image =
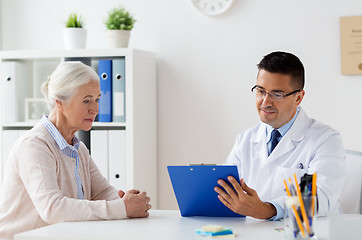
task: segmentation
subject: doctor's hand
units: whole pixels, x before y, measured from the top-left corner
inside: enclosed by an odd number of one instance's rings
[[[243,179],[240,179],[240,184],[234,177],[230,176],[227,178],[234,188],[235,191],[224,181],[219,178],[218,183],[222,188],[218,187],[213,188],[219,194],[218,196],[219,200],[227,207],[233,211],[242,215],[249,216],[260,219],[268,219],[276,215],[276,209],[272,204],[268,203],[262,202],[258,196],[257,192],[255,190],[248,187]]]
[[[141,192],[138,190],[133,189],[128,191],[127,191],[122,198],[124,201],[126,208],[127,217],[133,218],[137,218],[148,217],[149,215],[148,211],[151,207],[152,206],[148,203],[150,202],[150,197],[146,195],[148,194],[145,192]],[[119,195],[121,194],[118,191]]]

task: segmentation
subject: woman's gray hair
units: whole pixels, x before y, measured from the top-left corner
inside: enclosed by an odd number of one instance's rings
[[[90,67],[80,62],[74,62],[63,62],[58,65],[55,70],[48,78],[48,80],[43,83],[41,87],[42,92],[46,99],[51,111],[55,106],[55,100],[66,102],[72,98],[78,88],[82,85],[87,83],[91,81],[99,81],[99,78],[96,72]]]

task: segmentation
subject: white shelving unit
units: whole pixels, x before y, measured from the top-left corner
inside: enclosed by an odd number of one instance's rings
[[[0,67],[5,62],[12,61],[25,63],[30,66],[30,72],[26,74],[26,79],[15,79],[22,82],[30,81],[33,89],[31,97],[37,98],[42,97],[40,89],[41,84],[46,78],[55,68],[58,64],[66,59],[73,58],[88,58],[92,63],[92,67],[99,59],[110,59],[124,57],[126,65],[126,81],[125,85],[126,99],[125,111],[126,115],[126,122],[113,122],[107,123],[95,122],[92,129],[125,129],[126,169],[126,183],[127,189],[135,188],[146,191],[152,199],[152,206],[157,209],[157,158],[156,87],[156,61],[155,54],[140,50],[124,48],[120,49],[90,50],[86,49],[76,50],[54,50],[24,51],[0,51]],[[0,131],[0,140],[1,152],[0,156],[3,156],[3,131],[8,130],[20,131],[25,129],[29,129],[36,124],[33,122],[25,122],[23,118],[16,122],[4,123],[1,115],[2,109],[7,100],[0,96],[0,120],[1,124]],[[0,172],[0,186],[2,183],[5,159],[1,157]],[[2,87],[4,79],[0,79],[0,89],[2,92]]]

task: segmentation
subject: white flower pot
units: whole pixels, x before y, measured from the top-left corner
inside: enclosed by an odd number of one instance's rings
[[[64,48],[67,49],[83,49],[86,47],[87,31],[86,29],[82,28],[64,28],[63,32],[64,40]]]
[[[107,30],[107,32],[109,43],[111,48],[127,48],[128,46],[130,35],[130,30]]]

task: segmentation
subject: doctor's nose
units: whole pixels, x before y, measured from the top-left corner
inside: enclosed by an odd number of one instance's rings
[[[265,106],[271,106],[273,102],[273,101],[269,94],[266,94],[262,100],[262,105]]]

